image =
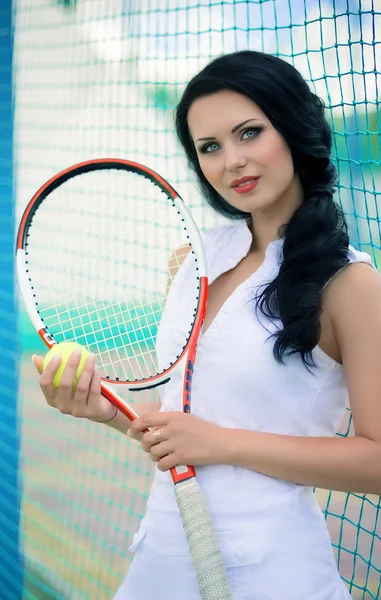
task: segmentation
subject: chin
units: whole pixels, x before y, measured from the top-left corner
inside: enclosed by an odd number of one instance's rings
[[[240,202],[234,202],[233,206],[238,209],[242,211],[250,213],[254,213],[257,211],[264,211],[270,209],[276,203],[269,201],[260,201],[259,199],[255,201],[252,199],[247,198],[247,199]]]

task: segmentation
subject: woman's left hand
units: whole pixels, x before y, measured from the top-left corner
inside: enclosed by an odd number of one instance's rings
[[[150,453],[152,460],[158,463],[158,470],[165,471],[177,465],[193,465],[222,464],[226,463],[227,451],[227,435],[230,430],[204,420],[197,416],[176,411],[172,412],[149,413],[140,417],[130,424],[129,434],[132,438],[140,440],[143,450]],[[148,428],[152,429],[147,432],[143,432]]]

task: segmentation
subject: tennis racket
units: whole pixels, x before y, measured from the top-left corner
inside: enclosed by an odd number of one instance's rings
[[[190,413],[193,368],[198,340],[206,309],[208,283],[202,241],[194,221],[180,196],[161,176],[145,166],[122,159],[97,159],[80,163],[61,171],[44,184],[30,200],[21,219],[17,240],[17,271],[20,288],[30,318],[38,334],[48,348],[63,341],[75,341],[94,353],[102,376],[101,393],[129,419],[134,420],[139,416],[115,391],[113,384],[125,385],[129,391],[141,391],[164,385],[180,373],[183,381],[182,410]],[[195,469],[191,466],[179,466],[171,469],[177,501],[197,576],[201,598],[205,600],[227,600],[232,598],[221,554],[204,498],[196,480]],[[185,272],[187,280],[187,289],[192,289],[180,306],[171,299],[171,286],[180,286]],[[162,329],[167,340],[159,359],[156,350]],[[171,318],[182,324],[172,335]]]

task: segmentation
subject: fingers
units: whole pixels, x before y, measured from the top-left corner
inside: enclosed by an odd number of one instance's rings
[[[33,355],[32,357],[32,361],[37,370],[40,375],[43,373],[43,364],[44,360],[43,356],[37,355]]]
[[[115,406],[111,404],[108,399],[101,395],[101,377],[99,369],[95,364],[90,385],[87,401],[87,410],[89,415],[88,418],[94,421],[103,423],[108,422],[116,416]]]
[[[172,453],[172,447],[170,442],[169,441],[165,441],[158,444],[156,444],[150,448],[149,452],[153,461],[155,462],[159,462],[162,458]]]
[[[162,428],[156,428],[141,435],[141,444],[144,451],[150,452],[151,448],[162,443],[166,441],[165,428],[161,427]]]
[[[92,370],[92,377],[90,383],[88,396],[87,401],[88,407],[91,413],[93,405],[98,403],[101,387],[101,377],[99,369],[95,364],[95,356],[94,358],[94,366]],[[109,404],[109,400],[105,399],[107,404]],[[79,382],[80,384],[80,379]]]
[[[173,452],[172,444],[169,440],[165,439],[165,432],[160,428],[161,435],[155,437],[154,432],[150,431],[143,434],[141,441],[142,448],[145,452],[149,453],[153,461],[158,463],[160,461],[165,457]]]
[[[168,424],[175,413],[173,412],[150,412],[140,416],[140,417],[132,422],[130,426],[130,436],[134,439],[141,440],[144,433],[150,428],[161,428]]]
[[[95,361],[94,357],[90,356],[90,361],[86,361],[81,377],[79,378],[75,392],[73,392],[73,386],[81,356],[80,352],[75,351],[71,354],[63,371],[58,388],[54,387],[53,380],[61,361],[61,356],[54,357],[47,365],[40,378],[40,386],[49,405],[56,408],[64,414],[70,414],[74,416],[86,416],[87,406],[87,399],[95,365]]]
[[[35,355],[31,358],[37,370],[42,373],[40,377],[40,386],[49,405],[58,409],[61,413],[81,418],[86,418],[100,422],[108,421],[115,413],[115,407],[105,398],[101,394],[101,379],[100,372],[95,363],[95,354],[90,354],[85,363],[81,374],[73,391],[73,386],[81,356],[80,352],[75,351],[71,354],[63,371],[58,388],[54,386],[53,381],[62,359],[58,355],[48,363],[46,369],[42,372],[43,357]]]
[[[164,472],[178,465],[179,463],[174,453],[168,453],[167,455],[162,458],[157,462],[157,466],[158,470]]]
[[[96,386],[96,382],[93,383],[95,364],[95,354],[90,354],[86,361],[82,372],[77,383],[74,395],[72,399],[72,407],[71,414],[74,416],[82,416],[86,415],[87,411],[90,393],[90,389],[92,389],[92,397],[99,397],[100,387],[99,385],[97,395],[95,392]],[[73,380],[69,380],[69,385],[73,383]],[[76,372],[76,368],[74,371],[74,379]],[[61,381],[61,388],[62,386],[62,379]]]
[[[139,441],[141,442],[143,437],[143,433],[139,432],[135,432],[132,428],[130,423],[130,426],[127,433],[128,437],[129,437],[134,440]]]
[[[79,363],[81,359],[81,354],[79,350],[75,350],[70,356],[64,369],[59,385],[59,389],[67,395],[71,397],[71,393],[73,389],[73,383],[75,379]]]
[[[56,389],[53,384],[53,380],[56,373],[60,365],[61,361],[61,356],[57,355],[49,362],[45,369],[42,373],[40,379],[40,386],[49,405],[54,406],[54,400],[56,393]]]

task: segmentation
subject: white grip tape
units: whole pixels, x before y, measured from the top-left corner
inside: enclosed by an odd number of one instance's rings
[[[197,576],[200,593],[202,600],[233,600],[220,550],[204,497],[195,478],[175,485],[176,496],[191,555]]]

